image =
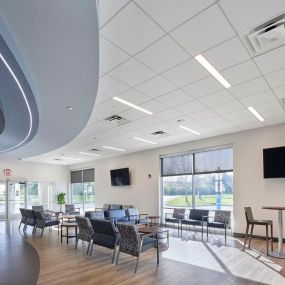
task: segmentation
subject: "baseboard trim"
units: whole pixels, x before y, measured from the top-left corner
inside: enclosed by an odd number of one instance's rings
[[[245,238],[245,234],[243,233],[241,233],[233,232],[233,237],[241,238]],[[257,235],[253,235],[252,238],[266,240],[266,237],[264,236]],[[273,241],[276,242],[278,242],[278,238],[277,237],[273,237]],[[285,239],[283,239],[283,244],[285,241]]]

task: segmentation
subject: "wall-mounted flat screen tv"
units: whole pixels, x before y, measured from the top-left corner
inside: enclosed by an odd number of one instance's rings
[[[275,148],[271,148],[263,149],[263,158],[264,174],[264,178],[284,178],[285,176],[285,147],[277,147]]]
[[[114,186],[119,186],[130,185],[130,181],[129,168],[121,168],[123,169],[118,169],[110,170],[111,180],[111,185]]]

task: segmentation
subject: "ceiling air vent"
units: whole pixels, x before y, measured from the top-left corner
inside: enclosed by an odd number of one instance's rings
[[[285,13],[268,21],[256,27],[245,33],[242,37],[246,45],[252,56],[255,56],[261,54],[285,44]]]
[[[121,126],[129,122],[128,120],[118,115],[113,115],[111,116],[106,118],[105,120],[112,123],[118,125],[116,126]]]
[[[156,136],[156,138],[159,138],[164,137],[169,135],[165,132],[163,131],[157,131],[150,134]]]
[[[101,150],[94,148],[93,148],[88,151],[95,152],[99,152]]]

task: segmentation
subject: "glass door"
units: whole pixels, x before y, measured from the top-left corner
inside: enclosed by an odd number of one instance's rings
[[[84,212],[87,211],[95,210],[95,191],[94,182],[85,182],[84,185]]]
[[[80,208],[80,213],[85,213],[85,211],[91,210],[95,210],[95,191],[94,182],[86,182],[84,183],[72,183],[71,186],[71,198],[72,202],[75,206],[75,208]]]
[[[7,197],[6,186],[6,182],[0,182],[0,219],[6,219],[7,217]]]
[[[9,200],[8,207],[8,218],[18,217],[20,214],[19,208],[25,208],[27,198],[26,197],[26,183],[24,182],[16,182],[8,181],[8,202]]]
[[[42,205],[42,197],[39,185],[37,182],[28,182],[26,183],[27,195],[27,208],[32,208],[33,205]]]

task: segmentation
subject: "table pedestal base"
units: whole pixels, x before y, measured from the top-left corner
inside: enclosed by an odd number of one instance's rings
[[[276,258],[285,259],[285,254],[284,253],[280,253],[277,251],[270,251],[268,255]]]

